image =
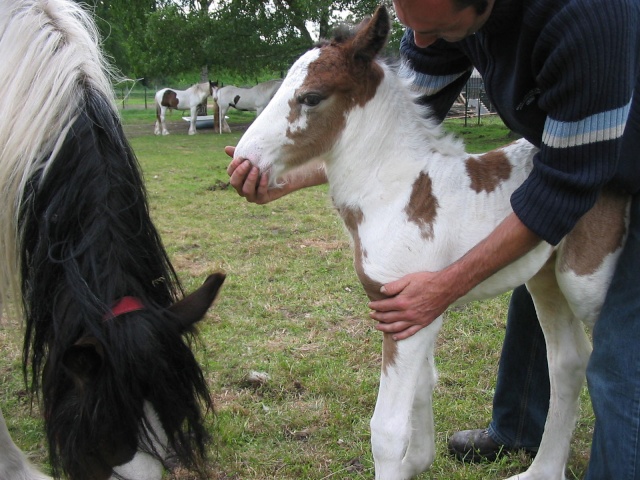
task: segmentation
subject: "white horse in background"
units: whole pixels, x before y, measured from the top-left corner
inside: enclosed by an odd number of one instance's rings
[[[217,82],[213,82],[209,81],[193,85],[186,90],[180,90],[169,88],[165,88],[156,92],[155,96],[156,110],[155,135],[168,135],[169,131],[166,127],[165,117],[167,109],[184,110],[190,110],[190,127],[188,133],[190,135],[196,134],[197,109],[199,105],[203,104],[209,96],[212,96],[217,88]]]
[[[260,83],[252,87],[238,87],[231,85],[218,88],[213,96],[219,107],[219,121],[220,133],[224,131],[229,132],[230,130],[225,120],[225,116],[230,106],[238,110],[255,111],[257,116],[261,113],[268,104],[282,84],[283,79],[275,79]]]
[[[380,286],[413,272],[442,270],[479,243],[511,213],[510,195],[528,177],[537,148],[523,140],[482,155],[467,155],[459,142],[443,133],[441,127],[423,117],[426,111],[418,105],[407,78],[400,78],[394,69],[376,58],[386,42],[391,24],[386,9],[381,6],[369,22],[364,22],[353,36],[333,40],[307,52],[292,66],[281,88],[260,117],[248,128],[235,149],[235,157],[251,160],[276,185],[284,173],[319,158],[323,160],[332,200],[352,238],[356,272],[370,299],[381,298]],[[511,480],[564,480],[564,472],[591,346],[583,325],[592,326],[598,317],[618,256],[625,243],[629,213],[629,197],[604,189],[596,203],[557,247],[544,243],[474,288],[457,304],[493,297],[525,283],[533,298],[547,346],[551,390],[550,407],[540,448],[529,469]],[[409,338],[395,343],[389,334],[384,334],[380,388],[371,424],[371,439],[377,480],[406,480],[427,470],[435,458],[435,434],[431,399],[436,381],[434,351],[442,317]]]

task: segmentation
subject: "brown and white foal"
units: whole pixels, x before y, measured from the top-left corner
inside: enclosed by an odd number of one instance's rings
[[[319,156],[324,162],[332,199],[352,238],[356,272],[370,298],[378,298],[380,285],[417,271],[437,271],[455,261],[488,235],[511,211],[509,197],[530,173],[535,148],[524,140],[479,156],[466,154],[461,145],[424,117],[425,111],[416,104],[407,80],[399,78],[390,67],[375,58],[386,42],[390,24],[385,8],[380,8],[369,22],[363,22],[353,37],[334,40],[305,53],[292,67],[275,97],[242,137],[234,155],[248,159],[273,180]],[[582,324],[592,325],[598,316],[617,256],[625,240],[628,200],[603,193],[596,205],[557,247],[542,243],[530,253],[488,279],[462,298],[459,303],[492,297],[526,282],[534,300],[547,343],[551,385],[550,409],[540,450],[529,470],[517,479],[562,479],[577,411],[578,399],[591,346]],[[408,479],[428,469],[435,455],[432,395],[435,383],[434,348],[442,318],[408,339],[396,342],[385,336],[379,396],[371,423],[372,445],[377,479]]]

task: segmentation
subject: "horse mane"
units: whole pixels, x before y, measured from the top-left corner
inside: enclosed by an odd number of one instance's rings
[[[155,228],[151,221],[142,177],[136,157],[126,141],[116,115],[102,92],[97,91],[91,86],[85,86],[81,102],[84,106],[68,129],[54,159],[50,158],[46,169],[41,169],[32,176],[24,192],[19,213],[22,304],[26,318],[25,363],[30,355],[33,371],[33,389],[37,389],[39,374],[48,343],[55,334],[57,344],[70,345],[78,338],[81,328],[90,327],[94,336],[100,340],[105,326],[102,321],[92,324],[87,318],[102,319],[112,305],[105,303],[129,295],[152,300],[158,310],[170,306],[182,290]],[[68,322],[76,317],[79,324],[74,328]],[[55,328],[64,320],[65,329]]]
[[[56,156],[63,138],[80,108],[82,99],[81,90],[89,86],[97,92],[102,92],[105,99],[114,100],[110,79],[115,76],[98,47],[98,33],[86,13],[72,3],[64,3],[54,6],[34,0],[22,2],[18,7],[11,2],[3,2],[0,6],[0,51],[4,52],[0,75],[3,93],[0,97],[0,108],[3,113],[0,131],[0,189],[6,198],[0,205],[0,223],[3,227],[0,233],[0,292],[4,307],[21,313],[20,264],[22,260],[18,247],[21,235],[18,226],[18,217],[27,184],[38,171],[47,169],[50,159]],[[24,78],[49,78],[55,81],[25,82]],[[93,62],[85,62],[85,58],[92,58]]]
[[[0,262],[0,291],[4,306],[25,316],[26,330],[23,348],[23,372],[30,381],[32,394],[42,388],[51,466],[56,477],[62,469],[72,478],[84,478],[89,455],[104,462],[100,445],[91,445],[90,438],[142,438],[145,445],[152,445],[152,433],[140,434],[141,426],[149,425],[142,410],[143,400],[151,401],[165,430],[170,433],[169,444],[187,467],[196,466],[204,453],[205,432],[199,402],[212,407],[206,382],[189,346],[172,314],[166,309],[184,292],[151,219],[141,169],[120,125],[110,79],[114,77],[100,49],[98,34],[90,15],[74,2],[25,0],[15,7],[11,2],[0,2],[0,50],[4,52],[0,68],[2,124],[0,128],[0,189],[6,197],[0,206]],[[88,336],[107,346],[104,362],[110,364],[82,395],[70,403],[62,394],[74,380],[64,366],[64,354]],[[145,310],[105,320],[114,302],[125,295],[142,298]],[[102,404],[113,406],[112,418],[96,418],[92,406]],[[183,365],[178,372],[172,365]],[[143,345],[140,338],[151,339]]]

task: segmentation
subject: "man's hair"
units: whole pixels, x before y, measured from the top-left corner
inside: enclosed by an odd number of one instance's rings
[[[472,5],[475,9],[477,14],[481,15],[485,12],[488,7],[488,0],[453,0],[454,5],[455,9],[456,7],[459,11]]]

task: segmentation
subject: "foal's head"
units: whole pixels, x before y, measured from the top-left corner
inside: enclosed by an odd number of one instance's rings
[[[309,51],[299,58],[290,69],[283,83],[265,110],[253,123],[241,139],[236,149],[236,156],[248,159],[269,175],[273,183],[284,172],[326,153],[331,149],[346,127],[349,113],[355,109],[362,107],[373,98],[384,75],[382,68],[373,60],[385,45],[390,27],[388,12],[384,7],[380,7],[371,19],[364,20],[352,34],[341,34]]]

